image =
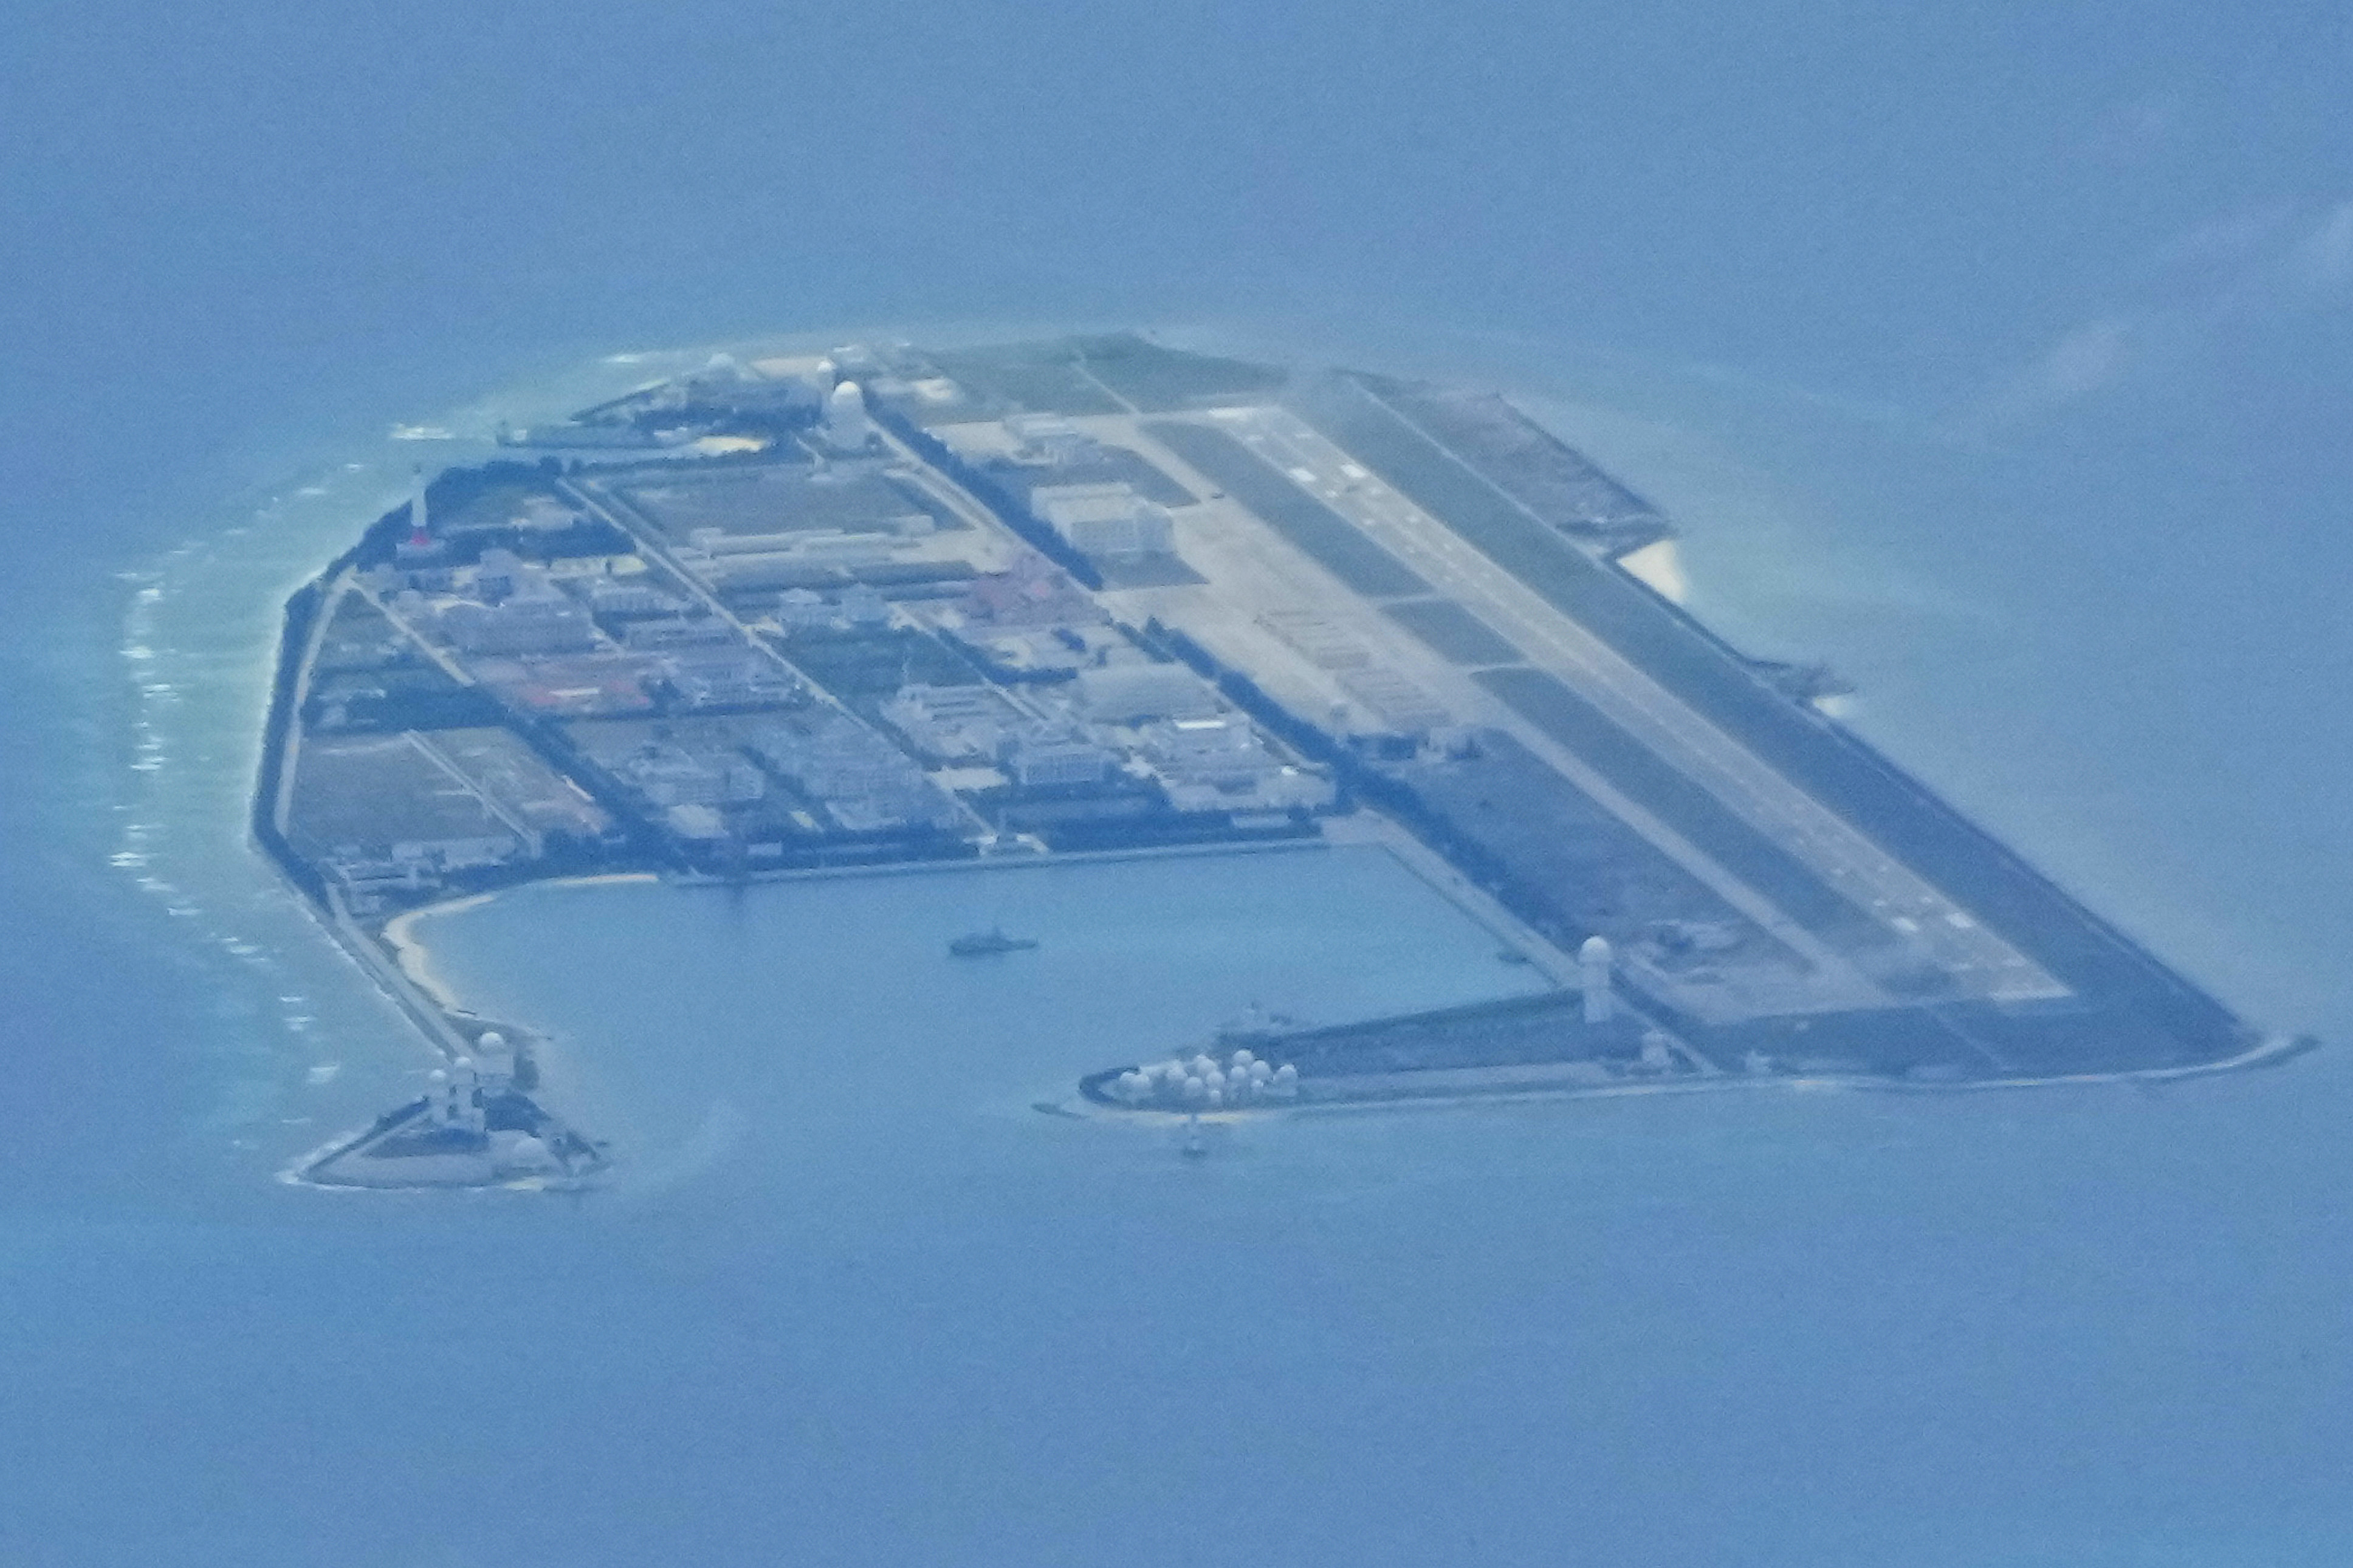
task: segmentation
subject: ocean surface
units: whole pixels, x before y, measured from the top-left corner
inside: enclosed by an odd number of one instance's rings
[[[1322,1022],[1504,994],[1529,984],[1475,924],[1377,849],[1319,850],[814,880],[735,890],[637,885],[527,889],[419,926],[438,978],[480,1010],[547,1028],[565,1097],[630,1154],[615,1189],[586,1198],[322,1194],[276,1181],[288,1161],[417,1089],[432,1059],[245,845],[241,823],[279,597],[395,493],[412,443],[364,441],[303,467],[232,521],[117,570],[111,658],[76,784],[47,803],[48,852],[143,967],[81,982],[189,1008],[32,1084],[26,1125],[5,1253],[6,1549],[16,1560],[385,1563],[721,1562],[1664,1562],[2057,1563],[2336,1563],[2353,1516],[2334,1478],[2353,1426],[2344,1350],[2345,1058],[2176,1087],[1929,1098],[1778,1091],[1245,1122],[1193,1163],[1162,1132],[1039,1114],[1084,1070],[1181,1047],[1251,1005]],[[1884,584],[1920,567],[1884,539],[1805,536],[1767,501],[1713,513],[1744,430],[1697,394],[1666,435],[1649,388],[1542,405],[1687,516],[1696,601],[1757,647],[1810,627],[1864,679],[1867,721],[1892,668],[1931,718],[1983,697],[1923,657],[1938,608],[1970,603],[1946,652],[2015,612],[1951,577],[1924,608]],[[447,416],[458,430],[586,398],[664,366],[635,358],[498,394]],[[2072,824],[2068,799],[2010,823],[2083,885],[2135,846]],[[2119,912],[2211,975],[2266,915],[2200,937],[2157,898]],[[1940,775],[1995,818],[2037,767],[2009,752]],[[1044,938],[1041,950],[980,963],[946,959],[947,937],[995,922]],[[2082,695],[2057,679],[2010,693],[2021,728]],[[1845,605],[1912,622],[1897,649],[1820,611]],[[2337,980],[2241,1002],[2284,1026]],[[1900,708],[1888,743],[1937,773]]]
[[[2339,7],[1661,5],[1613,19],[1490,5],[753,8],[147,8],[34,0],[0,47],[0,1563],[34,1568],[897,1563],[2335,1566],[2352,1552],[2353,1270],[2352,921],[2353,130]],[[499,416],[529,422],[764,332],[817,342],[953,331],[1158,324],[1174,341],[1334,359],[1509,389],[1677,517],[1697,611],[1757,654],[1826,658],[1857,682],[1860,730],[2252,1019],[2333,1042],[2284,1070],[2171,1087],[1941,1097],[1766,1092],[1300,1119],[1240,1126],[1198,1163],[1149,1134],[1034,1112],[1079,1070],[1176,1043],[1251,1003],[1325,1020],[1525,984],[1458,912],[1377,854],[1333,851],[705,891],[637,887],[529,891],[427,926],[441,973],[485,1008],[528,1016],[645,1152],[615,1191],[583,1198],[322,1194],[278,1182],[287,1162],[414,1090],[420,1047],[244,843],[244,811],[280,601],[428,465],[476,459]],[[1048,939],[998,964],[948,965],[944,935],[999,920]],[[395,421],[448,426],[450,442],[387,441]]]

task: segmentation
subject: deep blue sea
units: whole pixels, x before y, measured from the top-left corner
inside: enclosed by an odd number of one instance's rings
[[[613,5],[155,8],[33,0],[0,31],[0,1563],[35,1568],[738,1564],[1616,1563],[1778,1568],[2333,1568],[2351,1556],[2353,1184],[2353,55],[2341,6],[1661,5],[1617,15],[1502,5]],[[2117,921],[2260,1023],[2335,1042],[2283,1071],[2170,1087],[1941,1098],[1767,1093],[1296,1120],[1242,1127],[1200,1163],[1149,1135],[1033,1112],[1079,1070],[1176,1043],[1251,1002],[1325,1020],[1519,984],[1474,926],[1377,854],[1340,851],[762,888],[538,889],[428,926],[449,982],[543,1026],[645,1155],[616,1191],[583,1199],[327,1195],[276,1182],[286,1162],[414,1089],[419,1048],[244,844],[242,816],[280,600],[430,463],[471,460],[495,420],[569,407],[736,342],[1074,324],[1421,372],[1509,389],[1677,516],[1696,610],[1757,654],[1827,658],[1861,686],[1853,723]],[[944,935],[999,920],[1048,939],[1001,965],[946,965]],[[387,441],[395,421],[450,425],[451,443]]]

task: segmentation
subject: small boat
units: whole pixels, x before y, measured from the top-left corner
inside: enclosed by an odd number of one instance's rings
[[[1208,1152],[1199,1117],[1197,1113],[1188,1118],[1186,1133],[1179,1149],[1182,1155],[1189,1159],[1201,1159]]]
[[[1500,963],[1512,966],[1530,966],[1534,961],[1525,952],[1516,948],[1508,947],[1498,950],[1495,956]]]
[[[955,939],[947,945],[950,955],[960,957],[991,956],[1018,951],[1033,950],[1040,945],[1037,939],[1008,935],[1000,927],[993,927],[988,931],[967,934]]]

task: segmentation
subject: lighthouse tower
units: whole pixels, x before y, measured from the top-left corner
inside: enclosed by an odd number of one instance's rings
[[[438,543],[431,532],[427,497],[427,482],[420,464],[415,470],[408,510],[409,531],[407,536],[396,549],[396,558],[405,561],[419,561],[432,556],[438,549]]]

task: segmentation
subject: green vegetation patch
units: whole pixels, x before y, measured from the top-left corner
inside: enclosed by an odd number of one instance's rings
[[[1069,415],[1106,415],[1124,412],[1121,403],[1087,374],[1071,341],[1053,342],[934,353],[930,357],[942,373],[959,384],[972,399],[994,416],[1018,411],[1060,413]]]
[[[372,668],[416,657],[414,647],[371,602],[358,594],[344,595],[322,637],[313,668],[318,673]]]
[[[438,507],[434,508],[433,522],[438,531],[446,534],[477,530],[506,527],[531,510],[535,500],[541,509],[566,510],[572,510],[543,487],[520,483],[493,483],[479,489],[445,512]]]
[[[969,402],[960,406],[958,417],[987,417],[1018,411],[1089,415],[1126,412],[1126,405],[1145,413],[1171,412],[1265,398],[1284,384],[1285,374],[1272,366],[1166,348],[1128,332],[932,353],[928,357],[936,367],[965,390]]]
[[[795,635],[785,647],[787,657],[807,675],[848,703],[880,701],[909,683],[945,686],[982,684],[980,673],[961,655],[930,634],[909,628],[892,628],[869,632],[807,631]]]
[[[343,854],[383,858],[398,845],[512,839],[510,827],[406,736],[393,734],[314,742],[300,749],[288,832],[297,850],[316,861]]]
[[[1670,529],[1651,505],[1494,395],[1459,392],[1362,374],[1358,382],[1557,530],[1607,543],[1619,552],[1669,534]]]
[[[1071,340],[1072,348],[1096,379],[1143,412],[1168,412],[1265,398],[1284,384],[1285,374],[1272,366],[1166,348],[1130,333]]]
[[[469,727],[500,723],[503,713],[495,700],[480,688],[461,686],[431,662],[411,656],[399,662],[372,668],[323,671],[315,679],[301,716],[306,730],[320,733],[384,733]]]
[[[683,541],[703,528],[727,534],[764,535],[831,529],[849,532],[897,531],[911,519],[927,519],[934,529],[961,529],[967,525],[920,489],[881,472],[833,471],[821,476],[805,463],[674,471],[616,489],[640,513],[653,520],[669,537]]]

